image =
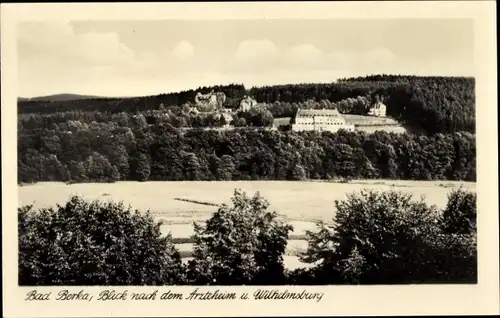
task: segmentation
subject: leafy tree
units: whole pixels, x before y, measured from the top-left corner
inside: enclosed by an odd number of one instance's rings
[[[183,282],[184,272],[180,256],[169,236],[161,236],[160,223],[156,223],[151,215],[127,208],[121,203],[105,202],[87,202],[78,197],[73,197],[64,205],[59,205],[55,208],[33,210],[33,206],[26,206],[18,209],[19,251],[19,284],[24,286],[29,285],[153,285],[178,284]]]
[[[200,178],[200,174],[201,166],[198,158],[195,153],[185,153],[182,157],[185,169],[185,173],[184,174],[187,180],[199,180]]]
[[[298,165],[295,165],[292,171],[292,180],[296,180],[301,181],[306,179],[306,174],[304,169],[301,165],[297,164]]]
[[[70,169],[71,177],[72,177],[71,181],[78,182],[87,182],[89,181],[87,173],[86,168],[83,162],[70,161]]]
[[[328,279],[330,283],[354,283],[373,284],[442,282],[459,279],[475,279],[475,247],[473,238],[458,239],[444,235],[439,226],[439,211],[433,206],[427,206],[423,200],[413,200],[411,194],[393,191],[381,192],[362,190],[361,192],[349,194],[345,201],[335,201],[336,213],[332,224],[319,223],[318,232],[308,231],[308,250],[302,257],[305,262],[321,262],[315,268],[316,276]],[[456,271],[462,266],[464,270]]]
[[[135,180],[142,181],[146,181],[149,179],[151,171],[151,167],[147,155],[141,152],[137,152],[133,158],[132,165],[133,176],[135,177]]]
[[[262,107],[255,107],[250,109],[247,113],[243,113],[243,117],[247,120],[245,121],[252,123],[252,125],[257,126],[268,127],[272,125],[274,119],[272,113],[268,110]]]
[[[117,181],[120,179],[120,175],[116,167],[112,165],[106,157],[97,152],[93,152],[87,159],[84,163],[84,170],[89,181],[99,182],[104,181]]]
[[[362,277],[364,273],[364,268],[366,264],[366,260],[364,256],[360,253],[357,247],[355,246],[347,258],[340,261],[340,271],[343,277],[347,283],[352,284],[359,284]]]
[[[222,205],[206,223],[204,227],[195,223],[195,233],[193,237],[195,241],[194,252],[194,259],[189,264],[189,276],[193,284],[209,284],[222,285],[245,284],[265,284],[282,283],[284,276],[283,256],[287,244],[288,234],[293,228],[277,219],[277,213],[268,211],[269,203],[257,193],[251,198],[239,190],[235,190],[232,200],[232,206]]]
[[[233,120],[232,125],[236,126],[237,127],[243,127],[247,125],[247,122],[245,118],[241,117],[238,117]]]
[[[220,166],[218,168],[216,172],[219,180],[232,180],[233,172],[234,174],[235,166],[234,161],[232,157],[228,155],[223,155],[221,158],[220,162]]]
[[[453,189],[448,195],[448,201],[446,207],[443,212],[443,226],[446,233],[461,234],[471,234],[476,232],[477,215],[476,208],[476,193],[459,188],[461,189]]]

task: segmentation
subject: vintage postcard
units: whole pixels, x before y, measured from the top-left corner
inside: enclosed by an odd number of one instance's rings
[[[499,314],[497,105],[495,1],[410,2],[359,2],[257,2],[58,4],[2,4],[1,16],[2,106],[2,170],[3,302],[5,317],[159,316],[441,315],[454,314]]]

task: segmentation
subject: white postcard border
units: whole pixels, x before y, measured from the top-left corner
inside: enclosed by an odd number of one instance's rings
[[[497,101],[495,11],[495,1],[417,2],[359,2],[200,3],[178,3],[36,4],[1,4],[2,118],[2,169],[3,303],[5,317],[32,317],[129,316],[209,316],[344,315],[499,314],[498,238],[497,121]],[[17,287],[17,199],[16,100],[17,96],[16,73],[16,25],[19,21],[36,20],[73,20],[80,19],[107,20],[126,19],[135,20],[170,19],[205,19],[286,18],[305,19],[334,18],[338,19],[465,18],[475,20],[475,38],[477,130],[478,256],[478,285],[336,286],[280,286],[279,290],[321,292],[325,294],[321,301],[291,300],[257,301],[253,300],[199,301],[127,301],[89,302],[67,301],[25,302],[23,297],[31,288]],[[160,293],[170,290],[187,294],[197,287],[138,287],[128,286],[113,289],[146,292],[158,289]],[[204,290],[220,290],[251,293],[260,287],[234,287],[198,287]],[[71,287],[72,292],[84,289],[95,295],[108,287]],[[56,293],[64,288],[43,287],[37,290]]]

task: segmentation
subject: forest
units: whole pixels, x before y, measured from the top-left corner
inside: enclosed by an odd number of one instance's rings
[[[43,114],[70,111],[101,112],[119,113],[124,112],[130,113],[158,109],[162,104],[168,108],[183,105],[192,102],[197,92],[207,93],[212,90],[224,92],[227,97],[225,108],[237,108],[243,95],[251,95],[257,102],[278,105],[272,113],[274,117],[290,117],[300,102],[302,108],[308,101],[337,103],[348,98],[354,99],[361,97],[370,100],[381,99],[387,106],[387,114],[394,118],[420,127],[429,134],[440,133],[451,133],[461,131],[475,132],[475,79],[468,77],[429,77],[386,75],[375,75],[365,77],[341,79],[335,83],[323,84],[310,84],[282,85],[247,88],[240,84],[199,88],[195,90],[152,96],[129,98],[104,98],[54,102],[40,101],[18,101],[18,113],[39,113]]]
[[[466,132],[450,134],[437,134],[431,137],[380,132],[369,134],[362,132],[317,133],[313,132],[297,133],[251,129],[222,131],[198,130],[181,131],[169,125],[160,124],[151,126],[142,121],[143,126],[120,126],[114,122],[82,124],[77,120],[50,129],[21,129],[19,135],[18,174],[19,182],[27,183],[41,181],[104,182],[123,180],[291,180],[342,178],[430,180],[475,180],[476,151],[475,136]]]
[[[263,106],[244,112],[238,112],[232,124],[244,129],[215,131],[203,128],[224,126],[224,118],[209,113],[191,114],[187,103],[195,96],[196,90],[133,99],[93,99],[64,102],[19,102],[18,131],[18,183],[29,183],[42,181],[89,182],[111,182],[122,180],[293,180],[341,178],[349,179],[461,180],[476,181],[475,111],[474,78],[389,76],[381,75],[361,78],[343,79],[333,84],[303,84],[253,88],[248,91],[241,85],[202,88],[198,91],[220,90],[226,93],[228,103],[237,104],[238,98],[248,93]],[[420,135],[379,132],[373,133],[339,131],[335,133],[276,131],[260,128],[271,126],[273,118],[292,117],[297,108],[336,108],[345,113],[358,113],[377,98],[385,102],[390,116],[421,127],[427,133]]]

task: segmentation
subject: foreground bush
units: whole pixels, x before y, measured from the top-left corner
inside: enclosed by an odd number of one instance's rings
[[[171,284],[215,285],[330,284],[397,284],[420,283],[477,283],[477,247],[475,227],[448,227],[449,224],[471,224],[448,215],[475,215],[475,196],[461,190],[450,193],[447,207],[441,212],[434,206],[428,206],[423,200],[414,200],[410,194],[392,191],[387,192],[363,191],[348,195],[346,200],[335,202],[336,210],[333,224],[320,223],[317,232],[307,231],[308,251],[301,256],[305,262],[316,263],[312,269],[301,268],[293,271],[284,270],[283,257],[292,227],[278,220],[278,214],[268,210],[270,204],[257,193],[252,198],[238,190],[234,192],[231,205],[221,205],[204,226],[195,225],[193,259],[186,268],[181,261],[181,256],[173,244],[183,240],[160,236],[160,225],[148,214],[140,213],[117,203],[87,202],[76,196],[63,206],[35,211],[29,205],[19,209],[19,285],[148,285]]]
[[[443,213],[443,226],[446,233],[459,234],[470,234],[476,232],[476,224],[477,220],[476,209],[477,194],[460,188],[452,190],[448,196],[448,200],[447,205]]]
[[[395,191],[379,192],[363,190],[359,193],[349,194],[346,201],[336,201],[336,214],[332,226],[320,222],[318,232],[308,231],[308,250],[302,258],[307,262],[318,262],[318,266],[308,271],[300,270],[289,273],[289,279],[294,280],[298,283],[331,284],[341,283],[360,284],[391,284],[449,282],[474,282],[476,278],[476,244],[474,235],[465,236],[447,235],[441,231],[440,220],[440,212],[433,206],[429,206],[422,200],[413,200],[411,195]]]
[[[232,199],[232,206],[222,205],[206,223],[204,227],[195,224],[195,233],[193,237],[195,239],[194,258],[189,265],[189,279],[194,284],[234,285],[249,284],[259,284],[266,285],[282,283],[284,278],[283,256],[287,245],[288,235],[292,228],[277,219],[278,213],[268,211],[269,203],[257,193],[250,199],[245,193],[236,190]]]
[[[477,283],[477,237],[475,233],[469,234],[442,234],[430,241],[424,255],[428,258],[423,269],[427,275],[419,282],[426,283]]]
[[[184,272],[179,253],[175,249],[170,236],[162,237],[160,231],[160,223],[156,223],[150,215],[124,207],[122,203],[103,203],[96,201],[89,203],[78,197],[72,197],[64,206],[34,211],[31,205],[18,209],[19,226],[19,285],[154,285],[183,283]]]

